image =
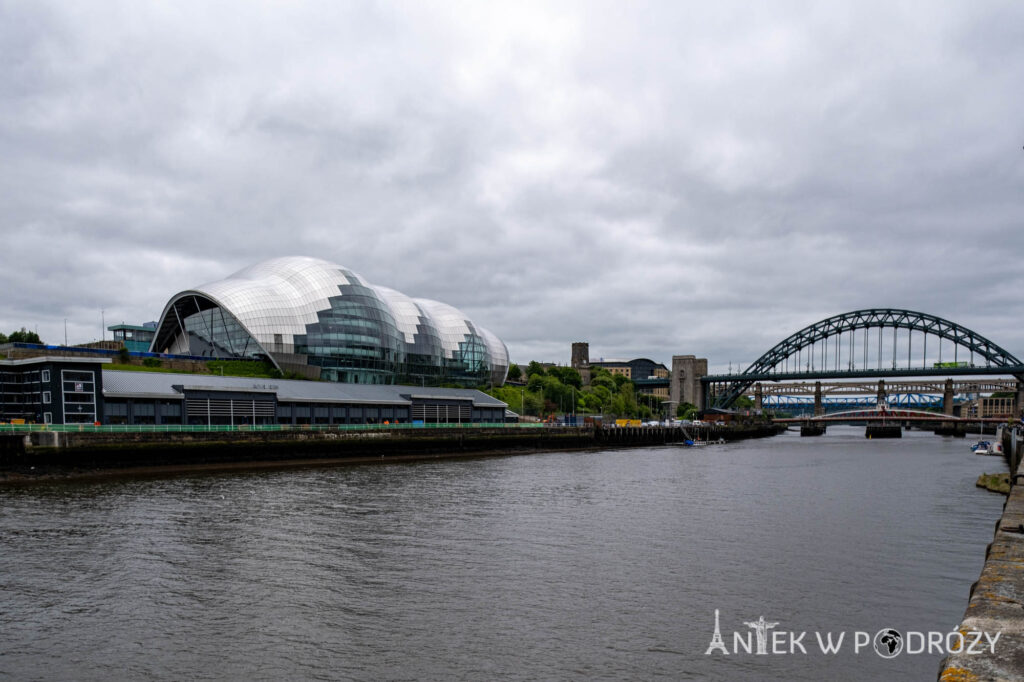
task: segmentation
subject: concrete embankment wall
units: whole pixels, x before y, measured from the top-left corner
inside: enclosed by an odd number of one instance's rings
[[[426,457],[453,456],[475,453],[509,453],[549,450],[579,449],[594,446],[593,429],[578,427],[556,427],[537,429],[441,429],[392,431],[384,430],[355,431],[191,432],[98,433],[50,432],[32,434],[32,443],[21,453],[7,452],[0,464],[0,470],[10,478],[102,472],[116,469],[159,468],[210,468],[215,465],[280,464],[315,461],[375,459],[408,456]]]
[[[68,476],[148,468],[182,469],[304,464],[391,459],[443,457],[490,454],[516,454],[545,451],[590,449],[600,447],[631,447],[680,442],[691,435],[680,429],[656,427],[600,429],[589,427],[547,427],[539,428],[459,428],[350,431],[321,430],[201,432],[153,432],[131,433],[88,432],[34,432],[27,447],[21,441],[0,451],[0,480],[21,480],[49,476]],[[736,439],[774,435],[779,429],[769,426],[708,429],[701,437]]]
[[[985,562],[979,580],[972,586],[969,603],[963,620],[958,628],[963,633],[980,631],[993,635],[1001,633],[994,652],[988,651],[978,654],[962,651],[948,657],[941,667],[939,679],[944,681],[991,680],[1024,680],[1024,476],[1011,489],[1006,501],[1001,518],[997,521],[994,539],[987,549]],[[1017,473],[1024,444],[1024,439],[1018,439],[1006,431],[1003,443],[1012,476]]]

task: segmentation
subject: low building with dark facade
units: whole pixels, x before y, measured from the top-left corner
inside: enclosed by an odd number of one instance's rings
[[[391,385],[365,385],[204,375],[102,370],[108,360],[45,357],[0,362],[0,421],[23,420],[27,422],[60,424],[205,425],[334,424],[433,423],[498,423],[506,420],[507,404],[474,389],[437,388]]]
[[[102,365],[111,362],[107,359],[44,356],[26,359],[0,360],[0,421],[22,420],[26,423],[81,424],[92,424],[103,419],[103,378]]]

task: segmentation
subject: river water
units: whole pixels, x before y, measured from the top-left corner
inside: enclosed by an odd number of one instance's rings
[[[823,438],[801,438],[796,434],[705,448],[666,447],[244,473],[191,475],[0,487],[0,678],[23,680],[342,679],[376,680],[934,679],[942,656],[906,653],[886,661],[868,647],[853,653],[855,631],[947,632],[960,621],[1004,499],[973,486],[978,473],[1006,470],[1000,459],[972,455],[965,441],[912,432],[900,440],[865,440],[862,429],[835,427]],[[733,653],[733,635],[763,615],[779,632],[808,633],[791,655]],[[824,655],[813,638],[826,632],[847,634],[839,654]],[[707,654],[717,608],[729,654]]]

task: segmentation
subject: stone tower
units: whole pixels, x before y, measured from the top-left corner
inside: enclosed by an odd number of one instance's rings
[[[703,388],[699,379],[708,374],[708,360],[704,358],[697,358],[693,355],[674,355],[672,359],[672,367],[670,383],[670,400],[673,404],[673,409],[681,402],[687,402],[695,405],[699,409],[703,409]]]
[[[590,379],[589,343],[585,342],[575,342],[572,344],[571,361],[571,367],[580,373],[583,385],[589,385]]]

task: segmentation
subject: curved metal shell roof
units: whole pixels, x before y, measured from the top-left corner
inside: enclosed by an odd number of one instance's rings
[[[283,354],[298,356],[310,327],[323,321],[323,314],[332,310],[332,302],[361,299],[363,307],[369,309],[379,334],[401,338],[413,353],[433,348],[435,353],[443,350],[444,360],[451,360],[476,338],[486,349],[491,381],[501,384],[509,367],[507,347],[496,335],[472,322],[464,313],[449,305],[426,299],[413,299],[395,290],[370,284],[357,274],[338,264],[311,257],[282,257],[251,265],[221,280],[210,282],[176,294],[165,306],[152,347],[153,352],[179,349],[186,341],[176,304],[191,299],[189,310],[199,311],[218,307],[236,321],[261,348],[263,352],[277,362]],[[308,348],[310,356],[317,353]]]

